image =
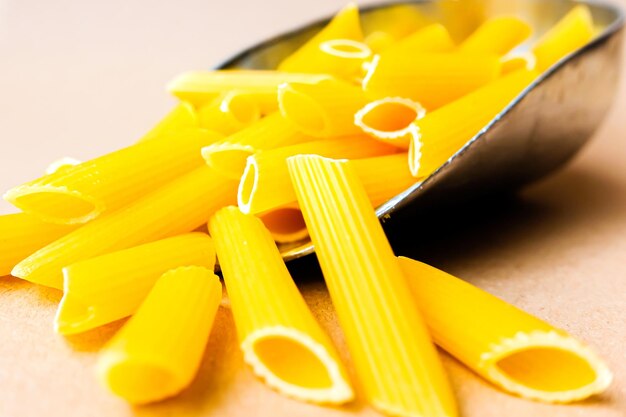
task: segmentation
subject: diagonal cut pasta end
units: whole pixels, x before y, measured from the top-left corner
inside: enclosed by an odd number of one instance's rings
[[[306,89],[307,86],[299,85],[300,89],[295,88],[293,84],[286,83],[279,86],[278,91],[278,99],[280,111],[283,116],[293,122],[299,130],[309,135],[316,137],[324,137],[327,133],[330,123],[329,116],[325,110],[314,99],[304,92],[299,90]]]
[[[555,331],[533,331],[531,332],[518,332],[515,336],[501,340],[499,344],[493,344],[490,351],[483,353],[478,367],[487,375],[490,380],[508,391],[529,399],[555,403],[564,403],[581,400],[604,391],[611,383],[612,375],[608,368],[592,350],[573,338]]]
[[[33,214],[42,220],[48,222],[62,224],[80,224],[85,223],[99,216],[105,209],[103,202],[90,196],[63,186],[25,184],[14,188],[5,193],[4,199],[25,212]]]
[[[338,359],[333,357],[324,346],[314,341],[311,337],[304,333],[294,329],[281,326],[262,328],[250,334],[241,344],[244,355],[244,359],[252,368],[255,374],[265,380],[268,385],[283,394],[300,400],[318,403],[338,404],[353,400],[354,394],[342,372]]]
[[[210,145],[203,148],[201,152],[206,164],[221,174],[235,180],[239,180],[246,166],[247,158],[256,151],[252,146],[230,143],[220,143],[218,144]]]
[[[77,298],[65,293],[58,307],[54,320],[54,329],[56,333],[64,335],[69,335],[83,332],[94,327],[92,322],[96,317],[94,309]]]
[[[280,207],[257,215],[262,221],[276,242],[281,243],[293,243],[308,238],[309,234],[301,211],[298,207]]]
[[[258,167],[255,158],[248,157],[245,169],[241,178],[237,195],[238,208],[245,214],[250,214],[252,210],[252,205],[253,197],[257,191],[258,187]]]
[[[409,148],[410,143],[415,127],[413,123],[421,118],[425,115],[426,111],[423,106],[419,103],[409,99],[401,97],[387,97],[369,103],[355,114],[354,119],[355,125],[359,127],[367,134],[376,139],[404,149]]]

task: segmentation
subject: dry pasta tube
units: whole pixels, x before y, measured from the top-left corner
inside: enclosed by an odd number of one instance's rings
[[[396,56],[400,59],[404,56],[411,56],[417,53],[441,53],[453,51],[455,45],[447,30],[443,25],[436,23],[427,26],[404,38],[385,49],[381,56],[387,59],[395,59]]]
[[[248,95],[260,108],[264,115],[277,109],[276,93],[279,85],[286,82],[314,83],[329,76],[320,74],[298,73],[288,73],[279,71],[263,70],[215,70],[213,71],[193,71],[184,73],[175,78],[168,86],[168,91],[178,98],[189,102],[200,107],[212,101],[220,95],[235,90]]]
[[[605,390],[611,382],[611,373],[602,361],[588,348],[564,332],[465,282],[433,267],[404,257],[398,257],[399,261],[426,322],[436,343],[477,373],[504,390],[530,399],[548,402],[569,402],[586,398]]]
[[[73,334],[80,333],[131,315],[135,312],[160,276],[171,269],[183,266],[200,266],[213,270],[215,263],[215,252],[211,238],[203,233],[191,233],[172,237],[84,260],[63,268],[64,282],[64,293],[55,318],[55,331],[61,334]]]
[[[110,212],[130,203],[142,195],[202,165],[202,159],[199,154],[201,148],[221,138],[219,134],[199,129],[189,129],[182,132],[169,132],[160,137],[145,141],[29,182],[9,190],[5,195],[5,199],[25,212],[36,215],[45,221],[66,224],[84,223],[97,217],[106,211]]]
[[[490,19],[486,21],[459,45],[459,50],[463,52],[472,53],[494,54],[502,56],[504,55],[527,39],[532,34],[532,28],[524,20],[511,16],[498,16]]]
[[[355,173],[345,161],[336,161],[317,156],[302,155],[289,158],[288,163],[295,190],[329,291],[365,396],[376,408],[385,413],[400,416],[457,416],[455,401],[439,358],[420,315],[407,283],[364,189]]]
[[[54,161],[48,165],[45,171],[46,175],[52,174],[80,164],[83,162],[71,157],[64,157]]]
[[[356,79],[361,75],[363,65],[372,54],[372,52],[367,44],[348,39],[331,39],[320,44],[320,54],[315,63],[315,67],[319,68],[319,72],[328,73],[349,81]]]
[[[329,68],[320,64],[319,57],[321,53],[320,46],[324,42],[335,39],[346,39],[361,42],[363,41],[363,35],[361,30],[358,6],[354,3],[350,3],[337,13],[337,14],[325,27],[303,45],[281,62],[278,66],[278,71],[297,72],[323,72]]]
[[[257,121],[261,118],[261,110],[258,104],[252,95],[251,95],[234,90],[219,96],[210,103],[203,106],[198,109],[198,117],[200,127],[226,135],[230,135]]]
[[[585,5],[579,5],[575,7],[558,22],[546,33],[543,35],[533,48],[533,53],[536,59],[536,70],[540,72],[544,71],[564,57],[569,54],[588,43],[594,37],[594,30],[592,17],[589,8]]]
[[[295,201],[295,197],[289,176],[286,160],[287,157],[300,154],[314,154],[332,158],[340,158],[349,159],[364,158],[394,153],[394,148],[379,141],[374,140],[364,135],[345,137],[308,142],[292,146],[279,148],[272,150],[258,152],[248,157],[246,167],[241,179],[238,191],[238,205],[242,212],[256,214],[283,206],[287,203]]]
[[[143,196],[124,208],[95,220],[44,247],[16,265],[12,272],[14,276],[36,283],[60,289],[63,288],[62,268],[80,261],[141,244],[192,231],[204,223],[219,208],[236,203],[237,182],[229,180],[206,166],[201,167]]]
[[[526,69],[531,69],[534,65],[534,58],[532,55],[528,56],[520,55],[516,55],[501,59],[501,73],[503,76],[519,70]]]
[[[294,124],[301,131],[309,135],[317,137],[328,137],[349,135],[360,133],[360,129],[354,125],[354,114],[369,101],[360,88],[343,81],[335,79],[327,79],[314,84],[290,83],[279,86],[278,98],[280,110],[283,116]]]
[[[196,111],[193,105],[187,102],[181,101],[154,127],[139,140],[138,142],[149,140],[153,138],[157,138],[170,131],[181,131],[186,129],[198,127],[199,123]]]
[[[9,275],[16,264],[51,242],[74,230],[78,226],[63,225],[44,223],[36,217],[25,213],[15,213],[17,214],[0,215],[0,276]]]
[[[430,111],[456,99],[488,83],[498,77],[500,70],[500,62],[497,56],[454,53],[445,54],[430,54],[391,56],[387,59],[383,54],[378,59],[373,61],[363,82],[363,87],[368,94],[374,97],[382,97],[395,96],[406,97],[418,102]]]
[[[269,210],[263,213],[257,214],[257,216],[263,223],[270,233],[275,242],[282,244],[286,244],[303,241],[309,237],[309,235],[302,213],[296,202],[284,206],[278,207]]]
[[[376,139],[391,145],[405,149],[408,149],[414,132],[413,123],[422,118],[426,112],[424,108],[418,103],[409,99],[398,97],[385,97],[385,98],[371,102],[357,112],[354,117],[354,124],[359,127],[367,134]]]
[[[115,394],[134,404],[142,404],[162,400],[178,393],[189,385],[197,373],[222,295],[222,287],[218,277],[212,271],[205,268],[191,266],[178,268],[165,273],[157,282],[137,312],[103,349],[99,356],[97,364],[97,373],[103,384]]]
[[[369,36],[373,33],[382,32],[389,34],[393,39],[398,40],[408,36],[424,26],[430,23],[431,19],[422,13],[415,5],[407,4],[397,4],[367,12],[367,16],[362,21],[363,32]]]
[[[313,140],[314,138],[300,132],[290,121],[285,119],[280,113],[273,113],[242,130],[220,141],[214,143],[202,149],[201,153],[207,165],[213,168],[229,178],[239,180],[246,166],[246,159],[257,151],[292,145]]]
[[[214,239],[245,361],[251,366],[255,374],[265,380],[268,385],[285,395],[306,401],[339,404],[352,400],[354,395],[340,359],[331,341],[316,321],[292,279],[271,236],[258,218],[241,213],[236,207],[228,207],[218,211],[209,221],[209,230]]]
[[[420,134],[414,136],[409,151],[409,164],[411,171],[415,177],[426,177],[443,164],[458,151],[483,128],[535,79],[537,75],[534,71],[518,70],[491,83],[449,104],[429,113],[416,123]]]

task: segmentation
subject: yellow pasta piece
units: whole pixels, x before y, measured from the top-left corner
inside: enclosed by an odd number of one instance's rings
[[[361,128],[365,133],[378,140],[404,149],[408,149],[413,135],[417,133],[413,123],[425,115],[425,110],[420,104],[409,99],[398,97],[385,97],[385,98],[371,102],[357,112],[354,117],[354,121],[355,125]]]
[[[421,318],[406,281],[363,187],[355,173],[346,162],[329,160],[322,157],[301,155],[289,158],[288,163],[295,190],[335,308],[365,397],[378,409],[388,414],[402,416],[453,416],[457,415],[455,402],[439,358]]]
[[[367,194],[373,206],[377,207],[411,186],[416,183],[417,179],[412,176],[407,163],[408,158],[407,153],[398,154],[351,160],[350,164],[357,175]]]
[[[211,214],[221,207],[236,203],[237,182],[229,180],[206,166],[201,167],[139,198],[128,206],[93,221],[51,243],[22,261],[11,271],[14,276],[36,283],[60,289],[63,288],[62,268],[80,261],[141,244],[192,231],[207,221]]]
[[[526,398],[548,402],[568,402],[583,399],[606,390],[611,381],[611,373],[602,361],[588,348],[564,332],[465,282],[433,267],[404,257],[399,257],[399,263],[408,281],[435,342],[477,373],[503,389]]]
[[[288,203],[295,201],[295,195],[292,188],[287,167],[286,158],[297,154],[314,154],[332,158],[344,158],[348,159],[363,158],[393,153],[394,148],[363,135],[351,137],[343,137],[309,142],[297,145],[258,152],[248,157],[247,164],[239,185],[238,196],[238,205],[242,212],[256,214],[281,207]]]
[[[540,72],[544,71],[567,55],[573,52],[591,41],[594,35],[594,30],[592,17],[589,8],[585,5],[580,4],[575,7],[558,22],[546,33],[540,39],[533,48],[533,52],[536,59],[536,70]]]
[[[316,321],[292,279],[271,236],[260,220],[253,216],[241,213],[236,207],[228,207],[218,211],[210,220],[209,229],[213,238],[226,285],[244,359],[252,368],[254,373],[265,380],[268,385],[283,394],[304,401],[339,404],[350,401],[354,395],[339,357],[331,341]]]
[[[453,51],[455,45],[446,28],[442,25],[437,23],[429,25],[404,38],[385,49],[380,55],[386,59],[402,59],[407,56],[412,56],[417,53],[421,54],[426,53],[441,53]]]
[[[302,241],[310,236],[309,234],[301,211],[295,202],[284,206],[275,208],[256,215],[262,221],[274,240],[278,243],[283,244],[287,244]]]
[[[534,61],[534,57],[531,56],[515,55],[510,57],[504,58],[501,61],[501,74],[506,75],[519,70],[524,69],[531,69],[533,66],[532,61]]]
[[[211,102],[199,108],[198,113],[199,125],[203,128],[221,133],[225,135],[230,135],[257,121],[261,118],[261,110],[259,106],[255,101],[254,97],[245,93],[233,90],[219,96]]]
[[[26,257],[32,254],[49,243],[74,230],[76,226],[52,224],[43,222],[36,217],[25,213],[15,213],[17,214],[0,215],[0,276],[9,275],[16,264]]]
[[[181,132],[171,132],[160,137],[145,141],[29,182],[9,190],[5,195],[5,199],[25,212],[34,214],[46,221],[67,224],[84,223],[97,217],[105,211],[112,211],[128,204],[147,192],[168,182],[202,165],[202,159],[199,152],[202,147],[221,138],[219,134],[198,129],[192,129]]]
[[[373,61],[363,82],[363,87],[368,94],[375,97],[401,96],[417,101],[430,111],[456,99],[494,80],[500,74],[500,62],[497,56],[454,53],[446,54],[429,54],[393,56],[386,58],[383,54]]]
[[[297,72],[324,72],[329,69],[319,57],[323,53],[320,48],[321,44],[327,41],[335,39],[346,39],[361,42],[363,41],[363,36],[360,24],[359,11],[355,3],[350,3],[345,7],[319,32],[298,49],[283,60],[278,66],[278,71]]]
[[[426,177],[443,164],[458,151],[483,128],[535,79],[537,75],[534,71],[518,70],[495,81],[435,111],[429,113],[415,124],[419,129],[419,135],[414,136],[409,151],[409,165],[412,173],[417,177]]]
[[[239,180],[245,168],[247,157],[255,153],[256,151],[297,144],[313,140],[314,138],[300,132],[290,121],[285,119],[280,113],[273,113],[244,129],[220,141],[214,143],[202,149],[202,155],[207,165],[213,168],[229,178]]]
[[[348,39],[332,39],[324,42],[320,44],[320,49],[322,53],[318,56],[314,65],[321,72],[332,74],[340,78],[350,81],[357,79],[361,76],[362,68],[367,59],[371,57],[372,52],[367,44]]]
[[[55,318],[55,330],[64,335],[80,333],[131,315],[135,312],[160,276],[171,269],[183,266],[200,266],[213,270],[215,263],[215,254],[212,239],[203,233],[189,233],[106,254],[75,263],[63,268],[64,282],[64,293]]]
[[[190,102],[199,107],[211,102],[219,95],[235,90],[248,95],[260,108],[264,114],[277,110],[277,89],[280,84],[287,82],[314,83],[329,76],[328,75],[305,73],[290,73],[278,71],[262,70],[217,70],[213,71],[193,71],[184,73],[175,78],[168,86],[168,91],[178,98]]]
[[[157,282],[137,312],[103,349],[99,356],[97,364],[97,373],[103,384],[115,394],[134,404],[142,404],[162,400],[178,393],[189,385],[197,373],[222,296],[222,287],[218,277],[206,268],[190,266],[178,268],[165,273]]]
[[[297,126],[302,132],[315,137],[329,137],[356,134],[361,131],[354,123],[354,114],[369,101],[361,89],[346,82],[335,79],[327,79],[314,84],[291,83],[280,85],[278,95],[279,105],[282,115]]]
[[[372,53],[378,54],[384,51],[393,45],[397,40],[390,34],[386,32],[382,31],[375,31],[366,36],[363,42],[368,46]]]
[[[488,18],[488,8],[492,4],[483,0],[465,0],[461,1],[444,1],[439,4],[440,8],[438,12],[441,16],[441,21],[449,31],[455,41],[460,41],[465,39],[482,23]],[[503,5],[510,2],[502,2]]]
[[[519,18],[511,16],[498,16],[490,19],[486,21],[459,45],[459,50],[463,52],[472,53],[496,54],[502,56],[527,39],[532,34],[532,28],[526,22]]]
[[[80,164],[82,162],[74,158],[68,157],[63,157],[53,162],[46,168],[45,173],[47,175],[55,173]]]
[[[363,32],[369,36],[373,33],[380,32],[386,33],[393,38],[397,40],[401,39],[413,33],[427,24],[431,23],[431,19],[422,13],[415,5],[409,4],[396,4],[374,10],[367,11],[367,15],[362,20]]]
[[[199,123],[195,108],[192,104],[182,101],[181,101],[153,128],[141,138],[138,142],[149,140],[153,138],[157,138],[171,131],[181,131],[186,129],[199,127]]]

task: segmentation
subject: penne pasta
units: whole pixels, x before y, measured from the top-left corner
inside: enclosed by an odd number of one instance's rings
[[[356,174],[346,162],[330,160],[322,157],[301,155],[289,158],[288,163],[295,190],[329,291],[365,396],[376,408],[385,413],[401,416],[453,416],[457,415],[455,402],[439,358],[421,318],[406,281],[363,187]]]
[[[360,129],[354,124],[354,114],[369,101],[361,89],[346,82],[335,79],[327,79],[314,84],[290,83],[279,86],[278,98],[281,114],[295,125],[301,131],[306,134],[317,137],[328,137],[349,135],[360,133]]]
[[[187,102],[181,101],[154,127],[137,142],[142,142],[153,138],[157,138],[172,131],[182,131],[187,129],[199,127],[199,123],[196,111],[193,105]]]
[[[569,402],[583,399],[603,391],[609,386],[612,377],[609,370],[591,350],[564,332],[465,282],[433,267],[404,257],[399,257],[399,263],[408,281],[435,342],[474,371],[502,389],[529,399],[550,402]]]
[[[53,241],[70,232],[76,228],[76,226],[45,223],[40,220],[36,217],[25,213],[15,213],[17,214],[0,215],[0,276],[10,275],[11,271],[20,261]]]
[[[430,111],[463,96],[495,79],[500,74],[500,60],[494,55],[479,55],[455,53],[446,54],[429,54],[393,56],[387,58],[383,54],[369,66],[368,73],[363,82],[363,88],[371,97],[401,96],[417,101]]]
[[[409,4],[397,4],[386,7],[368,11],[366,17],[362,21],[363,32],[368,35],[378,32],[383,32],[388,34],[395,39],[398,40],[408,36],[431,22],[431,19],[419,10],[415,5]]]
[[[178,98],[189,102],[200,107],[212,101],[221,94],[227,93],[234,90],[248,95],[260,108],[264,115],[277,110],[277,89],[280,84],[287,82],[314,83],[329,76],[327,75],[308,73],[289,73],[280,71],[262,70],[216,70],[212,71],[194,71],[183,73],[168,84],[168,91]]]
[[[254,216],[241,213],[236,207],[227,207],[218,211],[209,221],[209,230],[214,239],[217,253],[227,289],[240,343],[246,363],[251,366],[254,373],[263,379],[271,387],[283,394],[304,401],[339,404],[352,400],[354,395],[344,368],[332,342],[316,321],[292,279],[273,240],[261,221]]]
[[[256,215],[263,223],[270,233],[275,242],[282,244],[288,244],[302,241],[310,236],[309,235],[301,210],[298,207],[296,202],[285,206],[275,208]]]
[[[532,69],[534,66],[532,62],[534,61],[534,57],[530,56],[519,55],[515,55],[510,57],[501,59],[501,73],[503,76],[519,70],[525,69],[528,70]]]
[[[416,183],[417,179],[412,176],[407,163],[407,153],[398,154],[351,160],[350,164],[352,168],[357,175],[367,194],[373,207],[377,207],[384,203]]]
[[[442,165],[485,127],[500,112],[535,79],[538,74],[533,71],[523,70],[518,70],[495,81],[449,104],[429,113],[416,123],[420,134],[413,137],[409,151],[409,164],[411,171],[415,177],[425,177],[429,175]]]
[[[354,123],[366,133],[373,138],[391,145],[405,149],[409,148],[410,142],[413,135],[417,133],[413,123],[425,116],[426,111],[420,104],[409,99],[398,97],[385,97],[385,98],[371,102],[357,112],[354,117]]]
[[[236,203],[236,192],[237,182],[229,180],[206,166],[201,166],[193,171],[141,197],[124,208],[95,220],[51,243],[20,262],[11,272],[15,276],[36,283],[60,289],[63,288],[62,268],[80,261],[145,243],[192,231],[207,221],[211,214],[221,207]]]
[[[314,138],[300,132],[290,121],[285,119],[280,113],[273,113],[233,135],[216,142],[202,149],[201,153],[207,165],[213,168],[231,179],[239,180],[246,166],[246,159],[257,151],[292,145],[313,140]]]
[[[320,44],[321,53],[317,59],[314,65],[321,72],[332,74],[339,78],[349,81],[358,79],[361,75],[363,65],[370,56],[371,58],[372,52],[367,44],[348,39],[331,39]]]
[[[29,182],[9,190],[5,195],[5,199],[25,212],[36,215],[45,221],[66,224],[84,223],[97,217],[106,211],[110,212],[128,204],[149,190],[156,188],[202,165],[202,159],[198,153],[202,147],[219,139],[219,134],[198,129],[190,129],[183,132],[170,132],[160,137],[145,141]]]
[[[97,365],[97,372],[102,382],[109,390],[133,404],[142,404],[162,400],[178,393],[189,385],[197,373],[222,296],[222,287],[218,277],[210,270],[202,267],[181,267],[165,273],[157,282],[137,312],[123,328],[108,342],[99,355]]]
[[[397,41],[394,37],[388,33],[383,31],[375,31],[366,36],[363,43],[367,45],[373,54],[379,54],[387,49],[393,45]]]
[[[230,135],[257,121],[261,118],[261,110],[258,104],[252,95],[233,90],[219,96],[211,102],[199,108],[198,113],[199,125],[203,128],[221,133],[225,135]]]
[[[411,56],[417,53],[441,53],[453,51],[455,45],[447,30],[443,25],[436,23],[427,26],[404,38],[385,49],[381,55],[385,60],[402,59],[407,56]]]
[[[544,71],[563,58],[591,41],[594,35],[594,30],[592,17],[589,8],[585,5],[581,4],[576,6],[539,39],[533,48],[533,53],[536,59],[536,70],[540,72]]]
[[[359,11],[356,4],[350,3],[337,13],[337,15],[319,32],[282,61],[278,66],[278,71],[297,72],[326,72],[330,68],[324,65],[324,60],[319,58],[323,53],[320,47],[326,41],[337,39],[345,39],[359,42],[363,42],[363,36],[360,24]]]
[[[351,137],[344,137],[308,142],[296,145],[258,152],[248,157],[246,168],[241,178],[238,191],[238,205],[242,212],[256,214],[281,207],[296,200],[290,180],[286,161],[287,157],[300,154],[314,154],[332,158],[343,158],[347,159],[364,158],[393,153],[396,150],[392,147],[363,135]]]
[[[64,282],[64,294],[55,317],[55,332],[66,335],[80,333],[131,315],[135,312],[160,276],[171,269],[183,266],[202,266],[212,271],[215,265],[215,252],[211,238],[203,233],[189,233],[145,244],[81,261],[63,268]]]
[[[63,157],[53,162],[46,168],[45,173],[47,175],[52,174],[80,164],[82,162],[74,158],[68,157]]]
[[[524,20],[511,16],[497,16],[486,21],[459,45],[459,50],[467,53],[504,55],[527,39],[532,34],[532,28]]]

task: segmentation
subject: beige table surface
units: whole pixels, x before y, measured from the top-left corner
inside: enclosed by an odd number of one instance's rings
[[[181,70],[207,67],[230,53],[257,40],[334,10],[342,4],[340,0],[292,1],[287,0],[157,1],[0,0],[0,190],[39,175],[47,163],[62,156],[86,159],[133,141],[174,103],[164,92],[164,83]],[[614,384],[604,396],[570,406],[544,405],[509,396],[491,386],[442,353],[464,417],[497,417],[570,416],[613,417],[626,415],[626,89],[623,83],[613,110],[591,144],[566,169],[509,200],[487,201],[481,207],[440,214],[436,219],[417,219],[405,228],[417,237],[409,240],[397,233],[393,237],[397,253],[410,255],[443,268],[564,329],[595,347],[616,374]],[[78,337],[65,339],[52,333],[52,319],[61,294],[8,277],[0,279],[0,417],[253,416],[327,416],[378,415],[360,401],[341,409],[321,408],[283,398],[255,379],[244,365],[237,349],[231,313],[221,307],[200,372],[192,386],[175,399],[148,407],[132,408],[103,390],[92,375],[97,350],[119,328],[120,322]],[[309,260],[294,267],[307,301],[345,354],[335,315],[314,261]],[[11,213],[11,207],[2,201],[0,213]]]

